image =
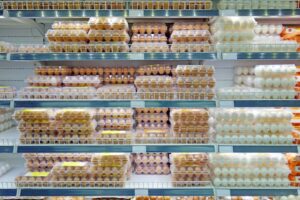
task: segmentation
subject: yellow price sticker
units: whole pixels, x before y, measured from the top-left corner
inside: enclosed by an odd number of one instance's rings
[[[126,131],[112,130],[109,130],[101,132],[103,134],[122,134],[126,133]]]
[[[81,162],[63,162],[62,165],[64,167],[80,167],[85,165],[87,163]]]
[[[49,174],[49,172],[28,172],[25,176],[40,177],[47,177]]]

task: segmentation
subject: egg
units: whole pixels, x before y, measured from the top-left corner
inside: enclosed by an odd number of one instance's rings
[[[231,142],[234,144],[238,143],[239,139],[240,138],[236,135],[232,135],[231,138]]]
[[[263,137],[260,135],[256,135],[255,138],[255,143],[260,144],[264,143],[263,142]]]
[[[220,187],[218,186],[222,186],[222,182],[221,179],[217,178],[215,178],[214,181],[215,186]]]

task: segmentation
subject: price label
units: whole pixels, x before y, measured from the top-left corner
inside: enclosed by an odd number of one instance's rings
[[[62,165],[64,167],[79,167],[84,166],[87,164],[83,162],[63,162]]]
[[[129,60],[144,60],[144,53],[129,53]]]
[[[223,56],[223,60],[237,60],[237,53],[223,53],[222,56]]]
[[[236,10],[220,10],[219,12],[220,16],[237,16],[237,14]]]
[[[219,146],[219,152],[222,153],[232,153],[233,151],[233,146]]]
[[[144,17],[144,11],[142,10],[129,10],[129,17]]]
[[[299,154],[300,152],[300,146],[298,144],[297,148]]]
[[[226,189],[217,189],[216,192],[217,196],[231,196],[231,194],[230,190]]]
[[[131,108],[145,108],[145,101],[131,101]]]
[[[135,196],[149,196],[148,193],[149,193],[147,189],[135,189]]]
[[[27,172],[29,173],[25,174],[25,176],[40,177],[47,177],[49,174],[49,172]]]
[[[234,108],[234,101],[220,101],[219,104],[220,102],[220,107],[223,108]]]
[[[139,145],[137,146],[132,146],[132,152],[135,153],[146,153],[147,152],[146,147],[147,146]]]

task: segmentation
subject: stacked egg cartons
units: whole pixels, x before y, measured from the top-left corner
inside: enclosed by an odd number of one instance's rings
[[[134,82],[135,68],[133,67],[105,67],[107,68],[103,68],[104,80],[105,86],[98,89],[96,95],[97,93],[97,98],[104,99],[131,99],[135,98],[135,88],[133,84]]]
[[[177,94],[177,98],[180,99],[212,99],[215,97],[215,93],[214,89],[215,87],[216,81],[214,78],[214,74],[215,70],[213,66],[191,65],[178,65],[176,68],[176,78]]]
[[[129,108],[101,108],[97,111],[97,115],[96,117],[98,121],[98,124],[97,129],[99,129],[99,131],[95,136],[97,143],[102,144],[130,144],[132,140],[132,135],[134,122],[133,117],[134,113],[133,109]]]
[[[204,153],[172,153],[170,156],[171,168],[172,180],[173,186],[178,187],[192,187],[207,186],[211,184],[210,181],[210,174],[208,164],[209,164],[208,155]]]
[[[256,23],[253,17],[217,17],[212,23],[210,28],[213,35],[213,40],[216,45],[217,51],[224,52],[251,52],[255,51],[254,46],[252,42],[255,36],[254,30]]]
[[[125,43],[129,41],[129,37],[127,32],[128,26],[127,22],[124,18],[110,17],[103,17],[99,18],[90,18],[89,22],[57,22],[53,23],[52,28],[46,34],[47,39],[50,43],[49,49],[53,52],[124,52],[128,51],[128,45]]]
[[[130,157],[128,154],[122,153],[104,153],[102,154],[95,154],[93,155],[91,160],[92,164],[93,164],[91,169],[92,173],[99,177],[98,179],[102,179],[102,181],[105,187],[124,187],[125,183],[126,180],[130,177],[132,169],[131,168],[131,162]]]
[[[292,153],[290,153],[286,155],[287,161],[288,159],[288,164],[290,171],[289,178],[291,187],[292,186],[299,187],[300,185],[300,159],[299,155]]]
[[[170,30],[171,34],[169,41],[171,44],[172,42],[171,48],[171,52],[209,52],[214,51],[214,49],[212,45],[210,45],[211,36],[209,30],[209,26],[207,23],[191,22],[175,22],[173,26],[172,26]]]
[[[143,99],[174,99],[175,95],[173,94],[175,93],[174,82],[171,76],[172,72],[172,67],[168,65],[150,65],[146,66],[143,66],[139,67],[137,72],[138,74],[135,79],[134,83],[137,88],[137,92],[138,98]]]
[[[169,47],[167,43],[167,38],[166,36],[167,28],[166,24],[157,22],[146,22],[141,23],[135,23],[133,24],[131,29],[133,33],[131,40],[132,40],[131,51],[134,52],[167,52],[169,51]]]
[[[190,9],[195,10],[193,9],[200,10],[208,10],[212,9],[213,3],[211,0],[204,0],[199,2],[197,1],[145,1],[133,0],[130,5],[131,7],[129,8],[134,9],[139,9],[164,10],[171,10]]]
[[[62,144],[79,143],[92,143],[92,135],[95,131],[94,124],[92,121],[93,117],[93,111],[91,110],[72,109],[66,110],[61,110],[57,111],[44,109],[38,110],[28,110],[20,110],[15,113],[15,118],[19,123],[18,128],[21,134],[20,137],[20,142],[24,144],[49,143],[58,143]]]
[[[279,25],[273,24],[257,24],[255,28],[256,37],[254,39],[254,45],[255,43],[257,48],[256,51],[259,52],[296,52],[298,47],[297,41],[287,37],[283,34],[283,30],[285,29],[280,23]]]
[[[293,131],[292,134],[294,138],[294,144],[300,144],[300,109],[298,108],[291,108],[291,112],[293,113],[293,117],[291,121],[293,127]]]
[[[208,143],[213,133],[213,129],[211,123],[209,119],[209,113],[207,110],[203,109],[171,109],[170,116],[171,128],[173,135],[176,139],[176,142],[185,144],[190,143],[195,144],[204,143]]]
[[[136,116],[135,118],[137,122],[136,131],[135,142],[144,144],[147,143],[168,143],[168,142],[172,143],[171,138],[169,127],[169,125],[168,108],[136,108]]]
[[[147,174],[156,175],[166,175],[170,173],[169,153],[139,153],[137,154],[133,154],[134,173],[139,174],[137,175],[142,174],[149,175]]]
[[[0,99],[13,99],[15,97],[16,93],[16,89],[14,87],[4,86],[0,86]]]
[[[12,117],[13,113],[13,110],[12,109],[4,108],[0,108],[0,132],[2,132],[14,126],[14,122]]]
[[[215,129],[217,134],[216,138],[216,142],[220,144],[224,143],[225,144],[292,144],[294,140],[292,134],[293,128],[291,122],[293,115],[291,111],[287,109],[215,109],[214,116],[216,120],[216,125]]]
[[[77,153],[54,153],[56,154],[50,153],[27,153],[23,155],[23,156],[25,160],[25,166],[28,172],[47,172],[51,171],[51,170],[56,163],[65,162],[87,162],[91,160],[91,154]]]
[[[237,67],[235,70],[235,81],[236,87],[224,88],[219,89],[218,94],[220,99],[294,99],[296,95],[295,89],[296,83],[296,69],[295,65],[258,65],[253,68],[251,67]]]
[[[132,200],[171,200],[171,197],[169,196],[137,196]]]
[[[0,41],[0,53],[8,53],[13,50],[13,45],[7,42]]]
[[[210,159],[213,166],[214,177],[214,185],[217,187],[279,187],[288,187],[290,183],[288,177],[290,170],[287,165],[287,161],[283,154],[265,154],[261,153],[257,154],[248,153],[250,154],[224,153],[220,153],[218,154],[212,154]]]
[[[212,196],[206,196],[208,197],[204,196],[186,196],[182,197],[175,197],[175,199],[173,200],[214,200],[216,199]],[[221,198],[220,196],[219,199]],[[236,200],[238,200],[237,198]]]
[[[91,17],[88,22],[90,29],[87,35],[88,39],[89,39],[90,45],[96,46],[96,52],[128,52],[129,48],[127,43],[129,42],[130,38],[127,32],[128,30],[128,24],[125,18],[117,17]]]
[[[27,172],[25,175],[21,176],[17,176],[15,179],[15,183],[17,187],[27,187],[25,188],[32,187],[49,187],[50,185],[49,181],[50,179],[50,173],[48,172]]]

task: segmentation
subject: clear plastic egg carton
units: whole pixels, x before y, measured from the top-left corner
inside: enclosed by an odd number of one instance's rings
[[[90,29],[95,30],[128,30],[128,24],[125,18],[119,17],[91,17],[88,22]]]
[[[90,30],[87,35],[89,41],[92,42],[129,42],[130,38],[127,32],[128,31],[122,30]]]
[[[64,161],[69,162],[74,161],[83,162],[87,162],[91,160],[92,156],[92,154],[90,153],[54,153],[56,154],[50,153],[24,153],[23,156],[27,162],[33,162],[38,161],[42,162],[45,161],[46,163],[49,162],[62,162]]]
[[[98,166],[107,167],[113,166],[114,167],[119,167],[124,166],[129,164],[130,159],[130,155],[125,153],[97,153],[92,155],[91,161],[94,165]]]
[[[162,124],[163,123],[167,123],[168,121],[168,115],[164,114],[137,114],[139,115],[135,116],[135,120],[139,123],[158,123]]]
[[[177,76],[180,77],[206,77],[206,76],[210,77],[214,76],[215,72],[215,68],[213,66],[197,65],[177,65],[177,66],[175,70]]]
[[[48,0],[44,1],[40,0],[16,0],[8,0],[3,1],[3,8],[6,10],[75,10],[88,9],[97,10],[102,9],[100,10],[113,9],[125,9],[126,3],[124,0],[104,1],[81,1],[83,0],[78,1],[64,0]]]
[[[155,22],[137,22],[139,23],[134,23],[131,28],[132,33],[133,31],[133,36],[136,35],[152,35],[152,34],[156,35],[160,34],[160,35],[164,36],[168,29],[168,28],[165,23]]]
[[[201,166],[205,165],[209,162],[209,158],[207,154],[205,153],[173,153],[171,154],[170,155],[170,160],[171,164],[176,166],[177,167],[194,166]]]
[[[20,136],[19,140],[21,144],[94,144],[94,140],[91,135],[79,135],[75,134],[69,135],[63,135],[43,134],[28,134],[22,133]]]
[[[133,43],[138,42],[143,42],[160,43],[167,42],[167,37],[163,34],[134,34],[131,39],[131,40]]]
[[[130,48],[131,52],[164,52],[168,52],[170,51],[169,46],[166,42],[157,42],[153,43],[145,42],[133,42]]]
[[[214,44],[213,46],[212,44],[205,42],[201,42],[203,43],[173,43],[170,48],[170,51],[173,52],[183,53],[186,52],[214,52],[215,50]]]
[[[57,21],[52,24],[52,29],[55,30],[83,30],[88,31],[90,28],[87,22],[83,21]]]
[[[173,133],[174,136],[172,137],[175,138],[171,141],[176,144],[208,144],[212,142],[213,140],[213,136],[212,138],[209,134],[203,133]]]
[[[94,99],[96,90],[94,87],[64,87],[60,88],[52,87],[26,87],[21,89],[18,93],[18,98],[23,99]]]
[[[280,32],[282,32],[284,28],[282,24],[258,24],[256,25],[254,30],[256,34],[271,35],[278,35],[282,33]]]
[[[103,80],[102,78],[98,76],[85,75],[81,76],[82,75],[78,76],[67,76],[63,77],[62,81],[64,85],[64,86],[69,87],[96,87],[96,88],[101,86],[103,82]]]
[[[12,120],[8,120],[8,121],[1,122],[0,125],[0,132],[2,132],[11,128],[15,125],[13,121]]]
[[[238,1],[222,0],[217,4],[218,9],[224,10],[229,9],[275,9],[294,9],[299,8],[299,2],[296,0],[271,0],[267,1],[261,0],[243,1],[243,0]]]
[[[228,53],[235,52],[296,52],[299,47],[299,45],[294,41],[275,41],[275,43],[273,39],[272,44],[270,41],[269,43],[261,41],[259,42],[254,42],[250,44],[241,42],[242,43],[222,43],[216,44],[216,50],[222,52]]]
[[[200,42],[208,42],[211,40],[211,36],[208,30],[174,30],[171,35],[169,42],[183,43]]]
[[[38,174],[35,172],[29,172],[23,176],[17,176],[15,179],[15,183],[17,187],[25,188],[32,187],[48,187],[50,186],[49,182],[49,178],[48,174],[50,173],[44,173],[42,172]],[[46,175],[43,175],[44,174]],[[39,176],[36,176],[37,175]]]
[[[132,136],[132,131],[120,130],[105,130],[103,131],[98,132],[100,133],[95,134],[95,140],[97,144],[132,144],[133,137]]]
[[[29,123],[34,122],[38,122],[49,123],[50,121],[54,116],[54,114],[53,109],[22,109],[24,110],[19,110],[15,112],[14,117],[15,120],[20,121],[28,122]]]
[[[184,88],[177,88],[176,91],[176,99],[180,99],[193,100],[191,99],[200,100],[212,100],[216,99],[216,93],[214,89],[208,89],[206,88],[202,89]]]
[[[176,84],[179,89],[188,88],[198,89],[203,88],[201,89],[208,88],[214,88],[216,84],[216,80],[214,78],[208,77],[177,77],[175,81],[176,81]]]
[[[168,164],[152,164],[146,163],[144,164],[140,164],[135,167],[134,172],[135,174],[139,175],[143,174],[144,175],[166,175],[170,174],[170,169]]]
[[[128,67],[124,66],[126,67],[120,66],[121,67],[116,67],[108,66],[110,67],[106,67],[102,68],[103,72],[102,74],[104,74],[104,78],[106,76],[134,76],[136,72],[136,71],[135,67]]]
[[[49,42],[87,42],[89,41],[87,32],[84,30],[53,30],[51,29],[47,31],[46,36]]]
[[[129,75],[104,75],[104,84],[133,84],[134,82],[134,77]]]
[[[183,22],[178,21],[180,22],[175,22],[170,28],[170,32],[177,31],[190,31],[194,30],[195,31],[204,30],[208,31],[210,26],[207,23],[195,21],[194,22],[188,21],[181,21]]]
[[[246,43],[251,43],[251,41],[253,41],[255,37],[255,34],[253,30],[252,29],[250,30],[230,31],[226,31],[220,30],[214,33],[212,40],[216,43],[220,42],[221,43],[230,43],[228,44],[235,43],[243,42]]]
[[[102,119],[98,122],[98,126],[99,124],[101,130],[131,130],[133,127],[135,120],[128,118],[130,119]]]
[[[138,89],[137,94],[136,92],[137,98],[137,99],[150,100],[165,100],[169,99],[169,100],[177,98],[176,97],[176,93],[174,88],[169,88],[161,89],[157,88],[153,89],[147,88],[141,88],[143,89]]]
[[[165,64],[153,64],[155,65],[151,65],[139,66],[137,70],[137,73],[139,76],[143,76],[148,75],[146,76],[153,75],[171,75],[173,71],[173,67],[171,65]]]
[[[229,99],[295,99],[296,94],[295,90],[275,89],[264,89],[248,87],[241,87],[240,86],[236,87],[220,88],[217,93],[218,99],[224,99],[222,100]]]
[[[159,89],[165,89],[172,88],[174,83],[172,77],[170,76],[137,76],[134,81],[135,85],[138,89],[154,89],[152,90]]]
[[[33,75],[35,76],[31,76],[26,79],[26,83],[30,86],[43,87],[50,87],[50,86],[54,87],[58,87],[62,86],[62,78],[59,76],[47,76]]]
[[[0,99],[13,99],[16,95],[16,88],[8,86],[0,86]]]
[[[90,122],[94,117],[96,113],[97,112],[93,109],[82,109],[74,108],[72,109],[59,109],[55,110],[55,120],[60,122],[69,123],[81,123]]]
[[[170,122],[172,123],[171,128],[174,134],[175,134],[179,136],[183,137],[188,134],[195,135],[196,137],[198,133],[199,136],[197,137],[202,137],[206,136],[208,131],[209,131],[209,125],[204,123],[199,125],[189,124],[174,123]]]
[[[12,51],[10,52],[13,53],[46,53],[50,52],[49,46],[48,45],[38,44],[20,44],[18,45],[14,45],[14,47]]]
[[[95,132],[95,128],[92,123],[78,124],[69,124],[57,123],[56,130],[57,133],[63,135],[90,135]]]
[[[60,52],[73,53],[77,53],[84,52],[82,53],[93,52],[107,52],[105,53],[114,52],[128,52],[129,50],[129,46],[125,42],[103,43],[88,43],[90,44],[82,43],[73,43],[69,42],[71,43],[51,43],[49,44],[49,48],[51,52]]]
[[[209,118],[209,114],[207,110],[205,109],[171,109],[170,116],[173,121],[180,122],[194,122],[199,120],[204,121],[206,122]]]
[[[96,94],[96,98],[99,99],[135,99],[136,97],[136,90],[134,86],[129,84],[127,85],[123,84],[125,85],[106,85],[101,87],[97,89]]]
[[[10,52],[14,49],[13,45],[7,42],[0,41],[0,53],[9,53]]]
[[[133,117],[134,111],[132,108],[100,108],[99,110],[98,108],[96,115],[97,115],[97,119],[129,119]]]
[[[169,154],[167,153],[135,153],[131,156],[133,156],[133,162],[136,164],[148,164],[146,163],[155,164],[165,164],[169,163]]]
[[[149,128],[145,129],[137,129],[135,135],[135,143],[140,144],[161,144],[174,143],[172,139],[172,136],[168,128],[164,129],[164,128]]]
[[[34,69],[34,71],[36,75],[49,76],[62,76],[71,75],[72,73],[72,69],[66,66],[39,66]]]
[[[90,168],[89,162],[59,162],[61,163],[56,163],[53,167],[50,173],[51,173],[51,176],[77,176],[77,174],[83,175],[87,175],[90,171],[89,172]]]
[[[210,0],[206,0],[198,2],[192,1],[186,1],[178,0],[174,1],[164,0],[159,0],[143,1],[133,0],[130,4],[130,8],[133,9],[137,9],[156,10],[179,10],[184,9],[184,10],[188,9],[195,10],[193,9],[202,10],[208,10],[212,9],[214,3]]]

